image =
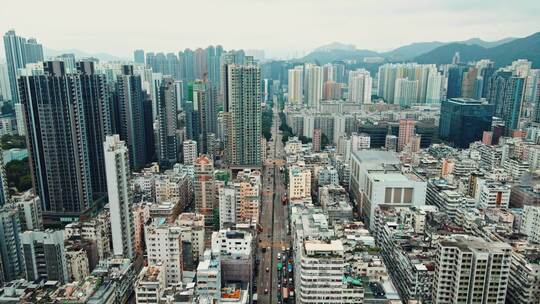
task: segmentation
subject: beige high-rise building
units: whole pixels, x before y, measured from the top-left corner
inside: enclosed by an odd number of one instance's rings
[[[304,87],[304,70],[303,66],[298,66],[293,69],[288,69],[288,102],[296,104],[302,104],[304,97],[303,93]]]
[[[184,164],[189,165],[194,165],[198,155],[198,151],[197,142],[193,140],[187,140],[183,142],[183,156]]]
[[[288,196],[289,200],[303,199],[311,196],[311,170],[298,166],[292,166],[289,170],[289,194]]]

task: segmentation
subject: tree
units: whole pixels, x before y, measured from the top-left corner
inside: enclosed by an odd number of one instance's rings
[[[24,158],[23,160],[14,160],[6,164],[5,168],[7,181],[9,187],[15,187],[19,192],[23,192],[31,188],[32,186],[29,163],[28,158]]]
[[[14,112],[13,105],[9,102],[4,102],[2,105],[0,110],[2,114],[7,114],[12,113]]]
[[[329,144],[329,140],[326,134],[322,133],[321,138],[321,148],[323,149]]]
[[[299,139],[302,143],[302,144],[306,144],[312,142],[312,139],[303,135],[301,135],[300,134]]]
[[[271,110],[272,109],[267,109],[262,112],[262,133],[263,135],[266,139],[268,142],[272,137],[271,130],[273,118],[273,114]]]
[[[7,135],[3,135],[0,139],[0,145],[2,149],[7,150],[14,148],[24,149],[26,147],[26,143],[25,138],[24,136],[5,134]]]

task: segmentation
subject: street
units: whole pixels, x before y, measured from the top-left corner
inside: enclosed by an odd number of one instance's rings
[[[260,303],[283,303],[281,290],[283,279],[277,268],[279,263],[283,264],[282,257],[278,261],[278,255],[282,255],[286,249],[290,247],[290,239],[287,229],[289,224],[287,206],[282,204],[282,197],[287,194],[283,182],[283,173],[279,170],[284,164],[284,152],[280,134],[278,129],[279,125],[278,106],[277,103],[274,108],[274,113],[272,129],[272,142],[269,142],[269,149],[263,170],[263,200],[260,217],[260,222],[263,229],[259,236],[259,245],[257,251],[257,256],[260,261],[257,281],[258,293],[258,298]],[[288,260],[288,255],[284,258]],[[286,276],[284,280],[289,280]]]

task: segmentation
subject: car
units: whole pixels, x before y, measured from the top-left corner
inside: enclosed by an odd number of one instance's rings
[[[281,284],[279,283],[277,285],[279,290],[281,288]]]
[[[268,289],[265,289],[264,292],[266,294],[268,294]]]
[[[269,267],[266,267],[266,272],[269,272]]]

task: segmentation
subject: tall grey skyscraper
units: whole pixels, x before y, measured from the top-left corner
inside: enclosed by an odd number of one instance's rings
[[[144,50],[140,49],[134,51],[134,62],[137,63],[141,64],[145,64],[145,55]]]
[[[14,30],[10,30],[3,36],[4,42],[5,52],[8,69],[9,80],[12,100],[18,104],[19,100],[17,80],[18,74],[18,69],[24,68],[29,63],[35,63],[43,60],[43,52],[41,44],[38,44],[35,39],[31,38],[27,40],[23,37],[17,36]]]
[[[206,81],[197,80],[193,84],[193,103],[197,117],[196,121],[197,121],[198,138],[196,138],[198,143],[200,153],[205,154],[209,153],[208,144],[208,134],[217,132],[217,111],[216,98],[217,100],[216,88]]]
[[[1,207],[10,201],[8,185],[5,169],[3,159],[3,152],[1,148],[0,151],[0,207]]]
[[[165,77],[162,81],[159,90],[159,96],[157,106],[158,135],[157,140],[157,144],[158,160],[161,167],[168,168],[178,162],[178,147],[177,132],[178,128],[177,109],[177,99],[176,95],[177,91],[174,79],[170,77]]]
[[[11,95],[12,93],[10,87],[10,83],[7,64],[3,63],[0,63],[0,100],[5,101],[13,100],[12,99]]]
[[[251,166],[261,166],[261,73],[260,66],[253,64],[239,65],[235,64],[227,65],[226,97],[225,104],[226,146],[227,160],[230,165]]]
[[[511,71],[500,71],[495,73],[491,79],[490,88],[488,98],[489,103],[495,105],[495,116],[502,118],[505,123],[505,131],[507,135],[511,134],[510,132],[517,129],[521,115],[524,96],[525,78],[516,76],[513,75]]]
[[[82,61],[75,64],[79,74],[81,86],[81,91],[83,102],[88,144],[88,150],[90,161],[90,172],[92,180],[92,190],[95,200],[104,197],[107,193],[103,152],[102,145],[106,136],[112,134],[111,116],[110,109],[111,109],[109,88],[107,84],[106,74],[96,74],[93,61]]]
[[[92,207],[93,203],[90,156],[88,144],[87,124],[81,82],[78,74],[65,74],[64,63],[60,61],[44,62],[44,75],[32,76],[23,76],[19,77],[20,99],[23,109],[23,114],[27,132],[30,165],[32,173],[33,187],[39,195],[41,201],[45,226],[62,224],[62,222],[76,221],[81,214]]]
[[[232,51],[222,52],[220,60],[220,73],[219,96],[218,100],[220,105],[223,106],[223,110],[226,112],[228,111],[226,107],[225,100],[228,94],[227,91],[228,66],[232,64],[244,64],[246,56],[243,50],[234,51],[236,50],[230,50]]]
[[[132,196],[130,188],[130,182],[131,174],[128,156],[128,149],[123,141],[121,141],[118,135],[107,136],[103,145],[105,156],[105,165],[107,169],[107,183],[110,213],[113,250],[114,255],[126,258],[133,259],[135,255],[134,242],[134,231],[133,214],[131,210]]]
[[[20,236],[22,232],[18,209],[13,206],[0,207],[0,262],[3,266],[3,276],[0,276],[0,284],[2,281],[7,282],[15,279],[20,278],[24,270],[24,258],[22,251]]]
[[[142,89],[140,76],[133,74],[133,66],[129,65],[122,66],[122,75],[117,75],[116,90],[116,104],[119,114],[118,130],[121,139],[126,142],[130,155],[129,160],[133,168],[138,168],[142,167],[147,163],[146,136],[144,126],[145,126],[144,105],[145,95]]]

